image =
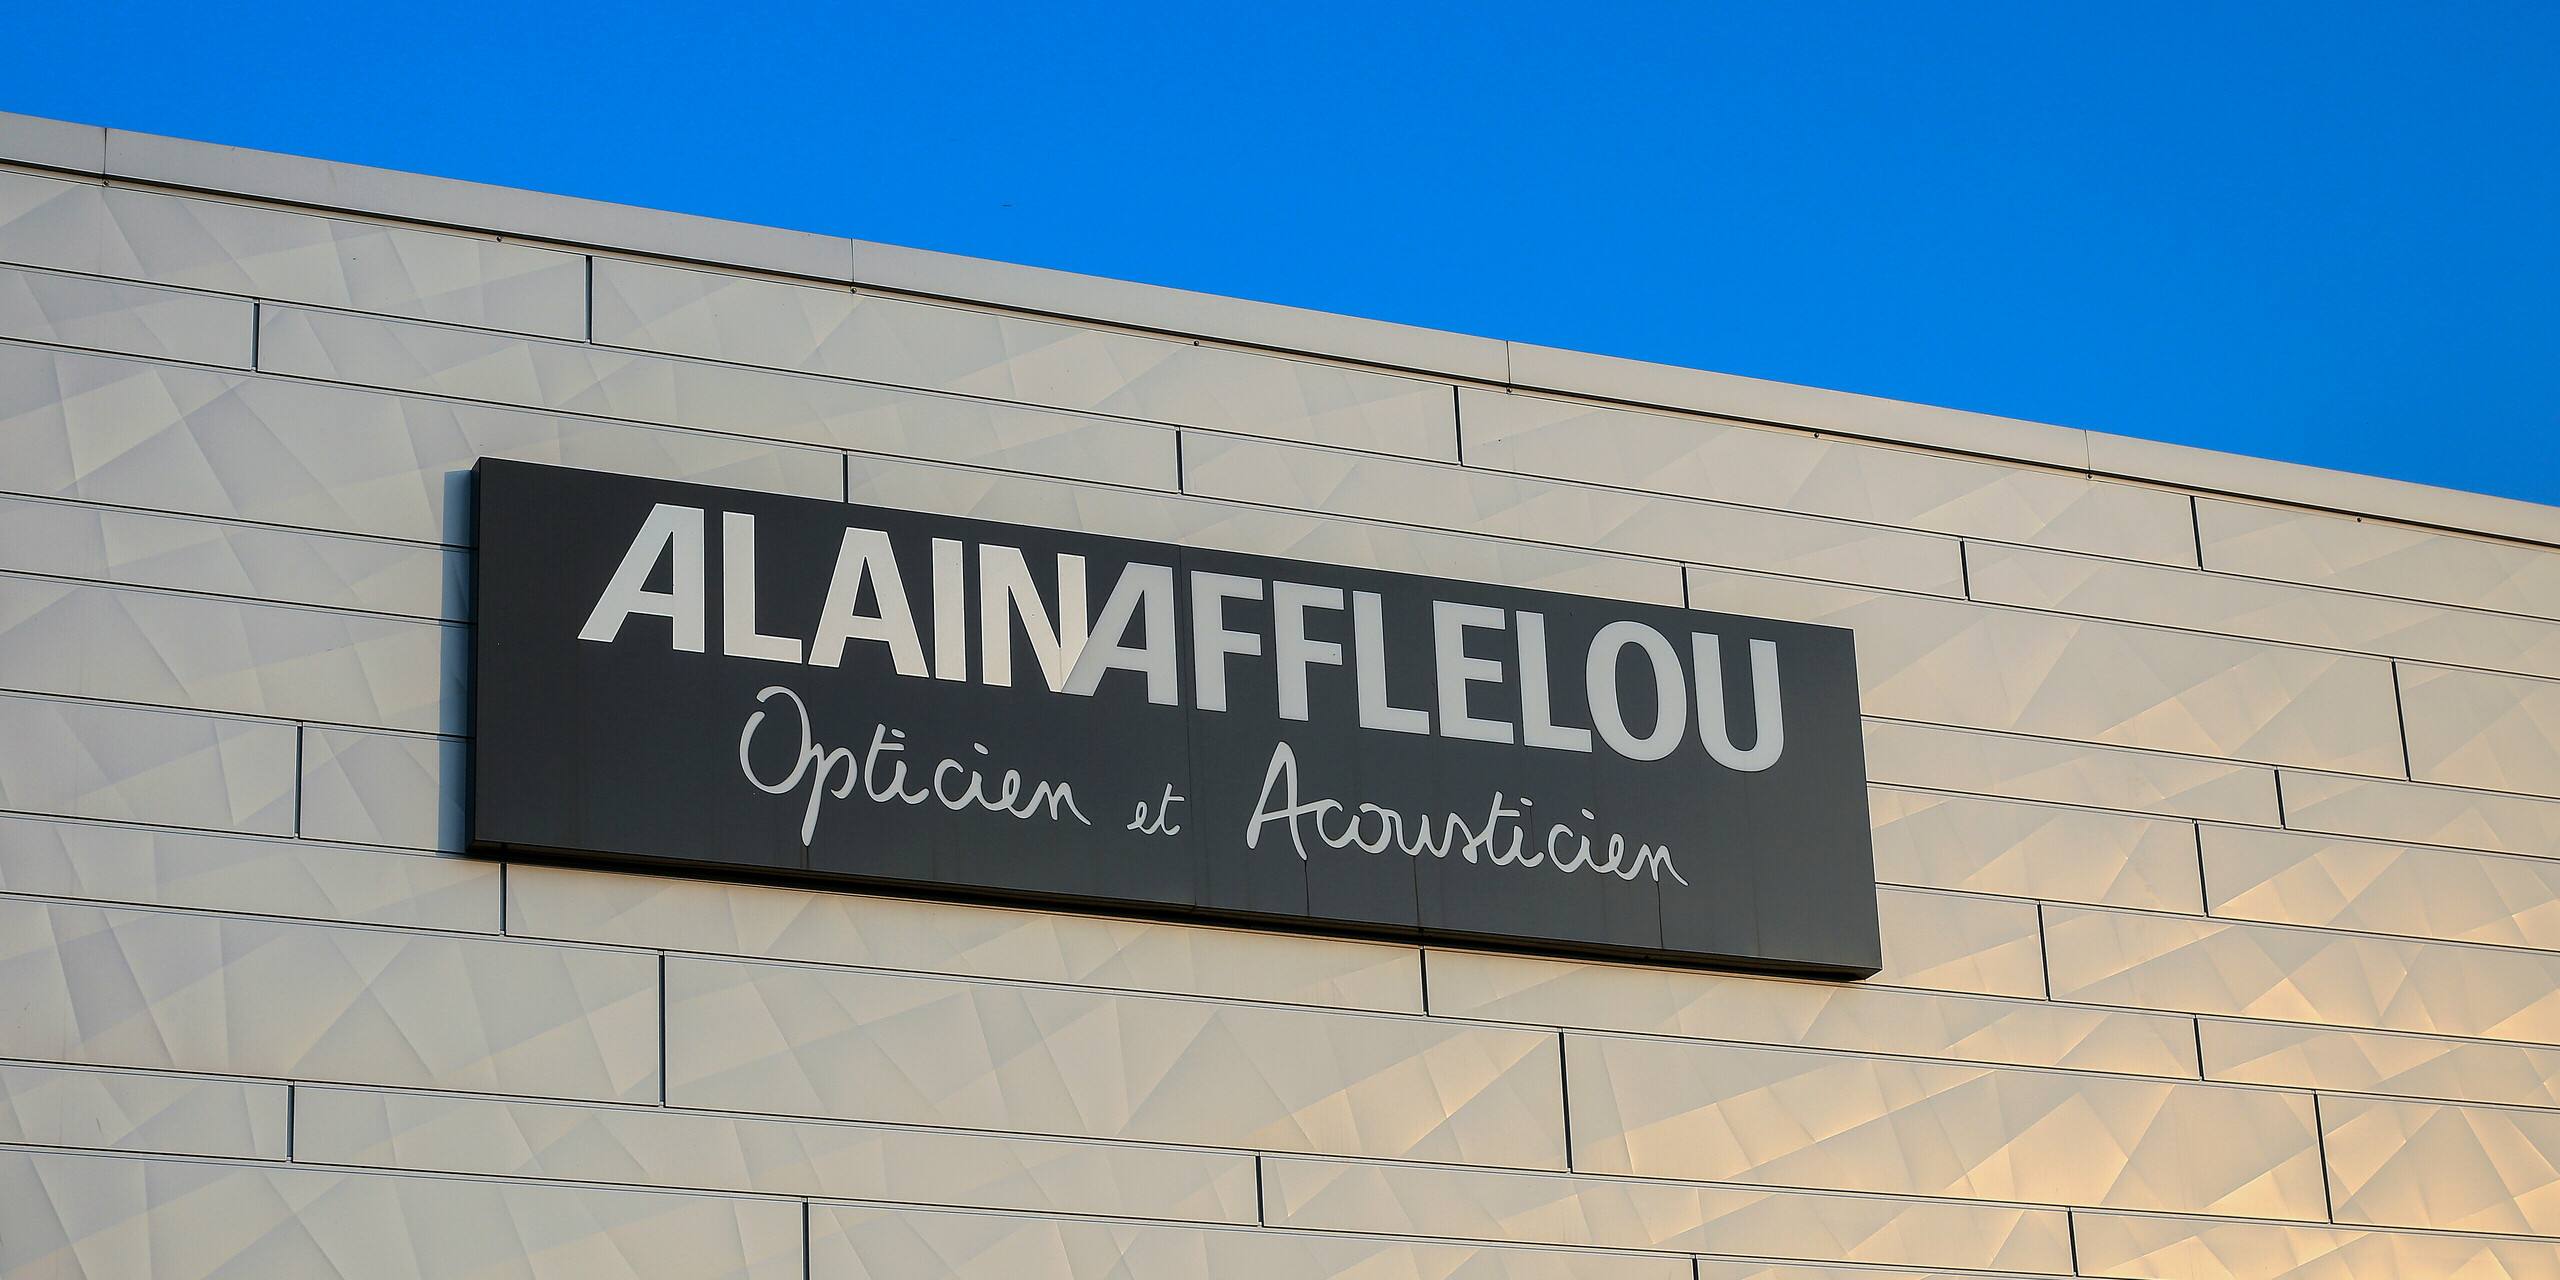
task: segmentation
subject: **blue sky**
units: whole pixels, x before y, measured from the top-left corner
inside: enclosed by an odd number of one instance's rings
[[[1037,4],[729,5],[178,4],[53,0],[12,9],[0,109],[715,215],[2010,415],[2550,502],[2560,491],[2560,4],[1788,4]]]

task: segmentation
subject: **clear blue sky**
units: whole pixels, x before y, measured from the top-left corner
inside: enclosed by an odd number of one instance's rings
[[[11,9],[0,109],[715,215],[2010,415],[2560,503],[2560,4],[1391,4],[720,4],[191,4],[42,0]]]

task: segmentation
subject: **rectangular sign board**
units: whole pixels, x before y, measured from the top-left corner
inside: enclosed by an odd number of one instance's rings
[[[1857,977],[1880,965],[1852,635],[1832,628],[493,460],[478,467],[473,846],[846,881],[851,885],[1573,954]]]

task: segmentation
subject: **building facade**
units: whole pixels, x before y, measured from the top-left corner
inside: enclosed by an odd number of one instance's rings
[[[0,1276],[19,1277],[609,1277],[633,1280],[1239,1276],[1861,1280],[1889,1277],[2560,1277],[2560,510],[2059,428],[848,241],[18,117],[0,117]],[[500,458],[1854,630],[1884,968],[1864,982],[1772,977],[492,858],[467,852],[473,467]]]

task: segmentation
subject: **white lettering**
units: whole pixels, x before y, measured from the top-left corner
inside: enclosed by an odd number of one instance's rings
[[[1730,738],[1718,635],[1692,632],[1701,739],[1710,756],[1719,763],[1738,771],[1755,772],[1768,769],[1779,759],[1785,744],[1776,645],[1767,639],[1751,639],[1748,643],[1753,685],[1755,733],[1753,746],[1748,751],[1737,749]]]
[[[1264,593],[1263,580],[1195,570],[1191,576],[1192,630],[1195,661],[1195,706],[1201,710],[1227,711],[1226,660],[1227,655],[1259,656],[1264,650],[1260,633],[1232,631],[1225,626],[1224,604],[1227,599],[1262,600]]]
[[[838,667],[847,641],[858,639],[886,644],[897,674],[915,677],[927,676],[925,658],[897,561],[885,531],[847,527],[843,533],[827,596],[810,647],[809,661],[814,666]],[[871,584],[878,611],[869,615],[856,611],[865,580]]]
[[[1381,596],[1371,592],[1354,592],[1352,598],[1357,684],[1358,721],[1361,727],[1424,735],[1432,732],[1429,712],[1395,707],[1389,701],[1386,686],[1386,643],[1383,629]]]
[[[1669,641],[1651,626],[1631,620],[1619,620],[1602,627],[1592,640],[1586,665],[1586,685],[1595,729],[1613,750],[1629,759],[1643,761],[1662,759],[1674,750],[1687,732],[1687,687],[1677,654]],[[1656,689],[1656,720],[1649,735],[1638,737],[1626,726],[1619,698],[1618,657],[1629,644],[1638,647],[1648,659]]]
[[[673,649],[686,652],[704,652],[704,510],[661,503],[654,506],[578,635],[581,640],[614,643],[625,620],[635,612],[670,618]],[[661,558],[672,558],[670,592],[651,592],[644,587]]]
[[[1589,752],[1593,749],[1590,729],[1552,724],[1552,699],[1544,614],[1526,611],[1515,614],[1518,633],[1522,690],[1522,742],[1533,747]]]
[[[1343,592],[1338,588],[1275,580],[1272,587],[1279,715],[1285,719],[1304,721],[1309,718],[1307,671],[1309,664],[1343,665],[1342,647],[1336,642],[1309,640],[1305,633],[1305,611],[1311,607],[1337,611],[1343,609]]]
[[[1091,697],[1108,669],[1139,671],[1146,676],[1149,702],[1160,705],[1178,704],[1178,663],[1174,619],[1174,576],[1170,566],[1128,563],[1074,663],[1064,692]],[[1143,609],[1144,643],[1134,649],[1121,643],[1130,624],[1140,618]]]
[[[1010,620],[1017,616],[1050,691],[1062,691],[1085,643],[1088,617],[1083,557],[1064,553],[1057,555],[1059,607],[1054,626],[1018,548],[982,543],[979,548],[981,632],[981,679],[991,686],[1011,686],[1013,649]]]
[[[1503,683],[1503,666],[1498,660],[1469,657],[1464,650],[1464,631],[1471,629],[1502,630],[1507,617],[1499,608],[1442,601],[1434,601],[1435,656],[1441,732],[1446,737],[1510,744],[1514,738],[1513,726],[1507,722],[1470,716],[1466,688],[1468,683]]]

